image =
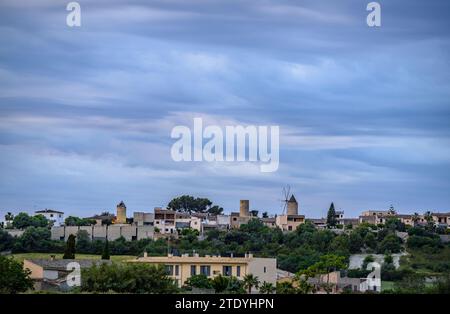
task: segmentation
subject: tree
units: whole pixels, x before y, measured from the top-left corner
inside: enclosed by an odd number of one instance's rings
[[[396,212],[393,205],[391,204],[389,209],[388,212],[390,215],[395,215],[396,213]]]
[[[260,293],[263,294],[272,294],[276,292],[276,288],[272,283],[264,281],[261,286],[259,290]]]
[[[12,258],[0,255],[0,294],[13,294],[26,291],[33,288],[33,282],[30,277],[31,271],[27,269],[23,269],[23,264],[17,261]]]
[[[335,207],[334,208],[334,203],[332,202],[328,211],[327,216],[327,226],[330,228],[335,227],[337,223]]]
[[[14,240],[13,236],[12,236],[7,232],[1,229],[0,230],[0,252],[12,249],[13,248]]]
[[[276,293],[279,294],[294,294],[296,293],[296,289],[294,287],[292,282],[277,282],[276,287]]]
[[[402,242],[401,238],[397,237],[396,235],[391,233],[386,236],[379,245],[378,249],[378,253],[382,254],[393,253],[398,253],[400,252],[402,248],[401,246]]]
[[[262,218],[268,218],[269,216],[267,211],[266,211],[262,213]]]
[[[364,238],[364,245],[368,248],[375,250],[377,246],[377,241],[375,236],[372,232],[368,232]]]
[[[95,224],[95,220],[93,219],[81,218],[74,216],[68,216],[65,220],[65,225],[68,226],[89,226]]]
[[[20,212],[22,213],[20,213],[14,217],[12,224],[14,228],[20,229],[24,229],[31,226],[36,227],[47,227],[49,226],[49,222],[44,216],[40,214],[35,216],[30,216],[26,213]]]
[[[238,278],[232,276],[228,278],[228,285],[225,291],[227,293],[237,294],[241,294],[245,293],[244,287],[242,281],[238,280]]]
[[[183,195],[173,199],[169,202],[167,207],[172,210],[191,213],[191,212],[204,213],[209,213],[213,215],[219,215],[223,212],[223,208],[216,205],[212,206],[212,202],[206,198],[195,198],[189,195]]]
[[[202,274],[197,274],[199,275],[194,275],[188,278],[185,283],[186,286],[191,288],[208,289],[212,289],[213,287],[211,279],[209,279],[206,275]]]
[[[69,236],[66,245],[65,251],[64,252],[63,259],[75,259],[75,250],[76,240],[75,242],[76,237],[72,234],[70,235]]]
[[[253,275],[254,274],[248,274],[243,277],[244,288],[246,288],[247,289],[249,294],[250,294],[253,287],[258,288],[259,286],[259,282],[258,277]]]
[[[183,195],[173,199],[169,202],[167,208],[178,211],[187,212],[191,213],[192,212],[199,212],[201,213],[206,212],[207,208],[212,205],[212,202],[207,199],[201,198],[195,198],[191,196],[187,195]]]
[[[52,247],[52,243],[50,239],[52,234],[48,228],[36,227],[31,226],[27,228],[24,232],[14,243],[13,252],[49,252]]]
[[[4,216],[5,220],[5,224],[4,228],[11,228],[12,226],[12,222],[14,218],[14,215],[10,212],[6,212],[8,213]]]
[[[104,260],[109,260],[110,258],[109,246],[109,242],[106,238],[105,243],[102,251],[102,255],[101,259]]]
[[[169,278],[164,267],[150,265],[143,263],[123,263],[119,264],[113,263],[102,263],[102,264],[82,269],[82,276],[81,291],[92,292],[108,292],[110,291],[118,293],[157,293],[166,294],[179,292],[174,280]]]
[[[88,232],[85,230],[79,230],[76,235],[76,250],[79,252],[89,252],[91,249],[92,248],[91,243],[91,239]]]
[[[50,225],[50,221],[43,215],[41,214],[39,214],[32,217],[32,226],[39,227],[47,227]]]
[[[310,274],[319,275],[325,274],[327,275],[326,292],[329,293],[329,278],[330,272],[338,270],[346,269],[347,265],[345,261],[345,257],[332,254],[328,254],[321,256],[319,262],[316,263],[308,268],[307,270]]]
[[[226,290],[228,286],[229,282],[229,281],[228,277],[224,276],[223,277],[220,273],[218,276],[214,277],[214,278],[211,283],[216,293],[220,293]]]
[[[420,215],[416,212],[415,212],[412,217],[413,225],[414,226],[416,226],[420,219]]]
[[[368,255],[364,258],[361,268],[362,270],[366,270],[367,269],[367,265],[370,263],[374,262],[375,260],[373,256],[372,255]]]
[[[424,219],[426,220],[427,224],[426,228],[431,231],[434,231],[435,227],[435,225],[433,219],[432,213],[429,211],[427,211],[424,215]]]
[[[208,213],[212,214],[213,215],[221,215],[223,211],[223,208],[216,205],[212,206],[212,207],[208,209]]]
[[[352,254],[356,253],[360,253],[362,246],[363,248],[364,242],[364,241],[357,229],[356,229],[350,234],[349,239],[349,249]]]

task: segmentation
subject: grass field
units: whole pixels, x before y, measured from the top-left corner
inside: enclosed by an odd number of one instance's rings
[[[382,279],[381,283],[381,287],[382,291],[386,290],[390,290],[393,289],[394,285],[394,282],[392,281],[383,281]]]
[[[63,255],[64,254],[54,253],[20,253],[16,254],[12,254],[13,258],[19,261],[23,261],[25,259],[50,259],[50,256],[54,254],[57,259],[62,259]],[[124,255],[117,255],[109,257],[113,261],[120,262],[128,260],[136,258],[134,257],[136,256]],[[101,255],[85,254],[77,254],[75,255],[76,259],[89,259],[94,260],[101,259]]]

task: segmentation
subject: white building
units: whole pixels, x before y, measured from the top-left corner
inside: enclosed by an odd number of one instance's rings
[[[47,209],[43,210],[35,211],[35,215],[43,215],[47,220],[52,221],[54,226],[60,226],[64,224],[64,212],[57,211],[49,209]]]

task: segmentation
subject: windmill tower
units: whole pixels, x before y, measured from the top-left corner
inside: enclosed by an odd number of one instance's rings
[[[283,203],[282,208],[282,215],[298,215],[298,203],[295,198],[293,194],[291,194],[291,190],[289,185],[288,185],[284,187],[282,192],[283,196],[282,203]]]
[[[290,215],[298,215],[298,203],[295,198],[293,194],[292,194],[287,204],[287,214]]]

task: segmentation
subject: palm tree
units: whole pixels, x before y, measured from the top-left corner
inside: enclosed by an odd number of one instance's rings
[[[262,294],[272,294],[276,291],[276,287],[271,283],[264,281],[260,288],[259,292]]]
[[[259,282],[258,277],[253,275],[254,274],[248,274],[243,277],[244,288],[246,288],[247,289],[249,294],[250,294],[253,287],[258,288],[259,284]]]
[[[432,215],[430,211],[427,211],[424,215],[424,218],[429,224],[433,219]]]
[[[415,212],[412,217],[413,224],[415,227],[417,223],[420,219],[420,215],[416,212]]]

